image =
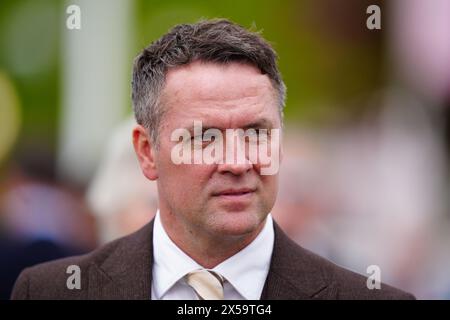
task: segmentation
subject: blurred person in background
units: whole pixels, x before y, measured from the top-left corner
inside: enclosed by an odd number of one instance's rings
[[[3,191],[0,196],[0,299],[9,299],[15,280],[23,269],[39,263],[76,254],[81,254],[93,249],[96,243],[96,238],[92,219],[84,203],[82,197],[56,180],[52,157],[46,150],[35,145],[32,147],[23,147],[11,161],[11,168],[3,186]]]
[[[441,230],[448,228],[448,223],[439,216],[440,209],[439,196],[442,180],[443,148],[430,123],[411,102],[402,101],[396,92],[396,103],[381,109],[377,118],[372,114],[367,123],[344,126],[319,132],[288,130],[285,136],[285,160],[280,170],[280,193],[273,211],[274,216],[285,231],[299,244],[345,267],[360,273],[366,273],[366,269],[372,265],[379,266],[384,281],[409,290],[422,297],[438,297],[444,295],[448,277],[439,271],[441,265],[448,265],[446,250],[442,249],[448,242],[443,231],[432,235],[429,230],[437,230],[436,222]],[[401,109],[403,104],[408,106],[408,116],[397,114],[395,109]],[[417,126],[411,129],[408,123],[413,123]]]
[[[299,202],[289,201],[301,211],[297,219],[291,220],[282,202],[275,207],[276,213],[286,218],[279,220],[297,242],[321,253],[335,262],[358,272],[365,272],[367,266],[374,264],[380,266],[383,280],[413,292],[420,298],[447,298],[450,286],[449,268],[450,222],[448,195],[448,182],[450,110],[450,2],[446,0],[427,2],[416,0],[398,0],[378,4],[383,12],[383,26],[379,32],[366,32],[367,37],[379,35],[383,37],[382,64],[375,69],[383,72],[384,83],[361,101],[354,96],[341,108],[347,110],[367,110],[350,121],[336,121],[333,125],[307,131],[307,136],[313,139],[314,153],[307,148],[298,159],[299,167],[293,165],[285,176],[281,168],[280,187],[298,195]],[[304,146],[304,131],[291,150],[298,153]],[[336,42],[339,26],[333,23],[328,35]],[[316,188],[304,190],[302,183],[292,183],[296,176],[298,181],[311,183]],[[309,218],[314,213],[312,219],[301,218],[303,213]],[[356,32],[364,30],[357,27],[352,29]],[[329,59],[335,62],[334,55],[330,54]],[[310,165],[317,160],[320,165]],[[333,1],[326,1],[328,8]]]
[[[374,290],[369,288],[365,277],[341,268],[293,243],[273,220],[270,214],[277,196],[278,174],[261,175],[261,163],[175,164],[170,156],[174,142],[170,141],[171,131],[181,127],[192,126],[192,120],[201,119],[214,128],[240,128],[281,129],[285,94],[285,87],[278,70],[275,51],[261,36],[226,20],[208,20],[193,24],[178,25],[144,50],[135,61],[133,75],[133,104],[138,125],[133,128],[133,142],[143,174],[150,180],[156,180],[158,189],[158,211],[154,220],[133,234],[110,243],[89,254],[40,265],[24,270],[18,279],[12,297],[16,299],[132,298],[141,299],[412,299],[412,295],[384,284]],[[79,291],[65,288],[66,278],[65,271],[69,265],[77,265],[82,272]]]
[[[107,147],[105,154],[98,166],[98,170],[88,188],[87,195],[87,202],[96,218],[100,240],[103,244],[124,236],[136,231],[149,222],[154,216],[158,207],[156,183],[145,178],[142,174],[130,140],[130,133],[135,124],[135,120],[131,118],[125,121],[115,130]]]

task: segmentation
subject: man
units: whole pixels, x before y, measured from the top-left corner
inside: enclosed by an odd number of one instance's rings
[[[277,67],[275,52],[262,37],[226,20],[209,20],[190,25],[179,25],[144,50],[134,62],[132,96],[137,124],[133,131],[133,143],[143,173],[149,180],[156,180],[159,194],[159,210],[154,220],[136,233],[113,242],[87,255],[51,262],[25,270],[18,279],[12,297],[18,299],[62,298],[67,299],[356,299],[409,299],[413,296],[383,284],[380,289],[369,290],[366,278],[341,268],[296,245],[280,229],[270,215],[277,193],[277,164],[280,152],[278,131],[282,126],[282,114],[285,98],[285,87]],[[79,267],[81,278],[79,283],[71,283],[66,270],[71,264]],[[260,150],[270,150],[270,161],[266,163]],[[255,144],[259,153],[255,156],[250,151]],[[245,130],[245,134],[229,135],[235,131]],[[250,139],[256,132],[257,140]]]

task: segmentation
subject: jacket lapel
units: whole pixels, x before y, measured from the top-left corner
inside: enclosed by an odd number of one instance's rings
[[[332,281],[328,280],[328,276],[321,266],[315,255],[295,244],[292,240],[287,237],[278,225],[274,222],[275,239],[273,252],[269,271],[261,297],[262,300],[277,300],[322,299],[331,299],[335,294],[332,284]]]
[[[153,262],[153,220],[135,233],[116,243],[116,246],[109,255],[106,256],[104,261],[93,263],[89,269],[89,298],[98,299],[136,299],[138,300],[151,299],[152,268]]]

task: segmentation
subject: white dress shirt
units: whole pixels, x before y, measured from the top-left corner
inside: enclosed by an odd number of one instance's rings
[[[274,243],[273,219],[269,213],[263,228],[256,238],[246,247],[211,270],[221,274],[226,280],[224,284],[224,299],[231,300],[259,300],[261,295],[269,269]],[[155,300],[194,300],[198,299],[192,288],[185,283],[184,276],[188,273],[202,267],[180,249],[168,236],[160,220],[159,210],[155,217],[153,233],[153,263],[151,297]]]

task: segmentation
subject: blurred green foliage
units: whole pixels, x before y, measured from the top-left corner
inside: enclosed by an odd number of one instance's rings
[[[279,64],[288,88],[288,100],[285,114],[288,122],[299,123],[310,125],[329,124],[350,118],[365,110],[363,105],[349,102],[372,93],[381,85],[384,77],[382,71],[383,31],[370,31],[365,28],[367,6],[378,1],[349,0],[344,1],[334,0],[306,1],[286,0],[276,1],[264,0],[228,1],[182,0],[135,0],[134,35],[130,35],[135,41],[135,46],[129,50],[135,55],[144,47],[163,34],[175,24],[194,22],[202,18],[224,17],[230,19],[246,27],[256,27],[273,44],[279,55]],[[61,109],[61,32],[65,26],[65,7],[73,2],[52,0],[2,0],[0,6],[0,70],[7,74],[18,94],[23,115],[19,141],[37,141],[52,148],[56,146],[59,113]],[[132,61],[126,61],[127,65],[131,68]]]

